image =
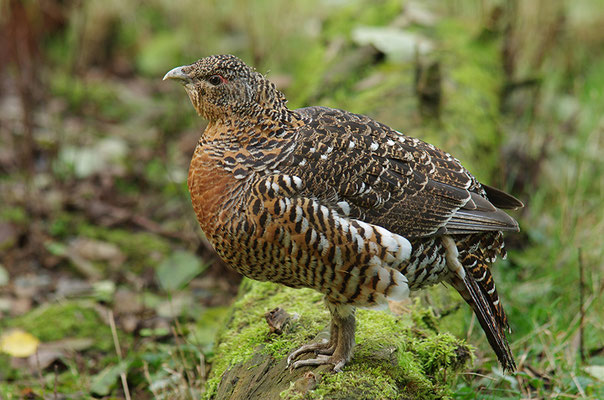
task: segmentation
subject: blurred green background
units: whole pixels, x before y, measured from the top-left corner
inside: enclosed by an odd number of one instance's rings
[[[521,370],[516,376],[503,376],[467,306],[454,312],[450,329],[477,347],[475,365],[450,388],[453,398],[604,398],[604,30],[604,4],[601,0],[553,1],[426,0],[311,0],[305,1],[247,0],[0,0],[0,341],[0,398],[124,398],[122,375],[133,398],[199,398],[211,366],[214,335],[236,293],[241,277],[223,266],[203,239],[190,206],[186,184],[187,165],[205,123],[196,115],[181,87],[160,80],[167,70],[219,52],[235,54],[269,77],[288,96],[290,108],[321,104],[366,114],[411,136],[418,137],[452,153],[483,182],[503,188],[523,200],[527,207],[515,213],[523,232],[507,235],[509,257],[495,265],[494,274],[512,326],[511,345]],[[21,349],[38,342],[37,355],[16,357],[9,338],[17,332]],[[438,312],[438,291],[420,296]]]

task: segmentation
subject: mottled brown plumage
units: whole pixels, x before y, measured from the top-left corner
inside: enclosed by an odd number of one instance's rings
[[[290,362],[303,353],[316,352],[316,358],[295,361],[293,367],[331,363],[337,371],[350,359],[354,345],[355,307],[384,307],[389,299],[398,300],[406,297],[410,291],[440,282],[447,282],[456,288],[473,309],[503,367],[511,371],[516,367],[506,339],[507,320],[488,267],[499,256],[505,256],[502,231],[518,231],[518,224],[502,210],[520,207],[522,203],[501,191],[481,184],[452,156],[420,140],[406,136],[367,117],[335,109],[312,107],[295,110],[287,109],[285,98],[272,83],[233,55],[206,57],[190,65],[173,69],[164,78],[177,79],[183,84],[197,112],[209,121],[191,161],[188,182],[193,206],[202,229],[220,256],[231,266],[252,279],[277,282],[293,287],[311,287],[323,293],[332,316],[330,342],[305,345],[290,355]]]

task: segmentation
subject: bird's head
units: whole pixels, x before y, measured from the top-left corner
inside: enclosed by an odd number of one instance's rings
[[[178,80],[184,87],[197,113],[210,121],[220,121],[234,118],[243,119],[251,117],[258,117],[263,113],[285,108],[286,100],[282,93],[277,90],[274,84],[233,55],[216,55],[200,59],[192,64],[175,68],[169,71],[163,79],[171,79]]]

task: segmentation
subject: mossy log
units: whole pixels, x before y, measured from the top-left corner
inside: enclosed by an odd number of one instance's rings
[[[357,315],[356,347],[352,359],[340,373],[333,373],[328,366],[291,370],[287,368],[287,356],[292,350],[309,341],[327,338],[330,318],[320,294],[308,289],[297,290],[270,283],[263,283],[246,280],[243,284],[240,297],[233,306],[225,325],[218,336],[205,398],[214,400],[293,399],[424,399],[447,398],[451,393],[450,387],[458,372],[465,368],[472,358],[471,351],[465,343],[450,334],[438,331],[438,320],[430,309],[420,307],[417,302],[410,301],[402,307],[406,311],[399,316],[390,311],[358,310]],[[290,317],[280,333],[272,332],[264,314],[279,306],[287,311]]]

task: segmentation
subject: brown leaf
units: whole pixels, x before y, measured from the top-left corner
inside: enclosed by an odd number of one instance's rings
[[[27,359],[28,365],[32,370],[44,370],[56,361],[65,357],[71,353],[86,350],[94,344],[94,340],[90,338],[68,338],[50,342],[42,343],[38,348],[37,353],[32,355]]]

